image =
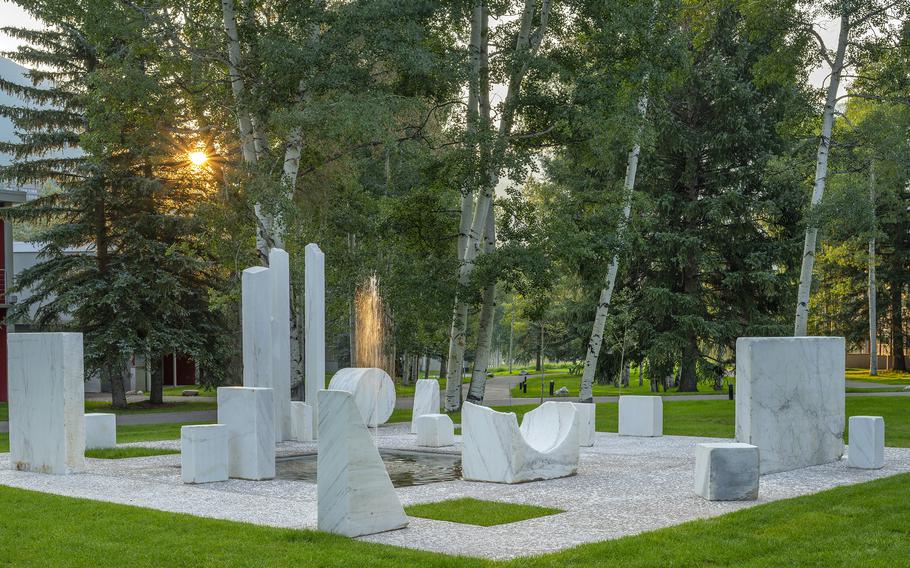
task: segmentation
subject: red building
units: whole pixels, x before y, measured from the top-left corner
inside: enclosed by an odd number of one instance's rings
[[[7,350],[7,340],[8,326],[6,320],[6,316],[10,300],[7,296],[7,290],[12,283],[14,273],[12,247],[13,242],[11,225],[0,217],[0,402],[8,402],[7,387],[8,383]],[[8,206],[25,201],[26,196],[25,192],[0,190],[0,206]]]

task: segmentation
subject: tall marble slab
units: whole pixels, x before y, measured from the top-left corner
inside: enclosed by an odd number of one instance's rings
[[[276,428],[276,441],[291,440],[290,395],[291,383],[290,334],[290,289],[289,256],[283,249],[272,248],[269,255],[269,272],[272,282],[271,352],[273,378],[272,385],[275,402]]]
[[[274,399],[271,389],[250,387],[219,387],[217,391],[217,411],[218,423],[226,425],[228,432],[228,468],[230,477],[254,480],[274,479],[275,469]]]
[[[765,338],[738,338],[736,349],[736,441],[759,447],[761,475],[838,461],[844,453],[843,435],[845,423],[845,338],[831,337],[771,337]]]
[[[318,435],[318,393],[325,388],[325,278],[324,255],[316,244],[310,243],[305,248],[305,400],[312,408],[313,427],[312,431]]]
[[[85,438],[83,352],[82,333],[13,333],[8,336],[8,381],[10,458],[12,467],[18,470],[54,474],[63,474],[79,472],[85,469]]]
[[[440,407],[440,389],[439,382],[435,379],[420,379],[416,381],[415,390],[410,431],[413,435],[417,433],[417,420],[420,416],[439,413]]]
[[[273,379],[271,346],[272,342],[271,314],[273,309],[272,296],[273,285],[269,269],[264,267],[252,267],[244,270],[242,274],[242,294],[241,309],[243,368],[243,385],[249,387],[271,388]]]
[[[355,537],[403,528],[409,523],[380,456],[351,393],[341,391],[323,390],[318,395],[320,410],[318,431],[317,484],[317,522],[319,530]]]

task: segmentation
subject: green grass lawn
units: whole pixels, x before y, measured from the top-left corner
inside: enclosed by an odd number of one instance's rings
[[[868,369],[850,368],[846,370],[846,380],[867,382],[879,384],[898,385],[910,385],[910,373],[890,370],[879,370],[877,376],[871,376]]]
[[[117,442],[121,444],[132,442],[166,440],[180,439],[180,428],[185,425],[194,424],[200,424],[200,422],[192,423],[171,423],[140,425],[121,425],[117,427]],[[9,433],[0,433],[0,453],[9,452]]]
[[[523,568],[527,566],[750,566],[910,566],[910,473],[858,485],[838,488],[813,495],[761,505],[711,519],[701,520],[621,539],[584,545],[563,552],[505,562],[495,562],[423,552],[365,542],[318,532],[271,528],[0,487],[0,564],[12,566],[93,566],[97,567],[144,566],[168,567],[389,566],[457,567],[496,566]],[[142,526],[143,540],[133,538],[136,526]]]
[[[565,511],[559,509],[542,507],[530,505],[481,500],[470,498],[459,498],[437,502],[412,505],[405,508],[405,512],[411,516],[487,527],[516,522],[528,519],[557,514]]]
[[[189,398],[186,402],[172,403],[164,403],[160,405],[153,405],[147,402],[140,402],[130,403],[126,409],[119,409],[112,407],[110,403],[103,401],[96,401],[90,400],[85,402],[85,412],[90,413],[112,413],[120,415],[125,414],[193,411],[208,410],[213,410],[217,408],[217,404],[213,401],[200,401]],[[8,421],[8,403],[0,403],[0,421]]]
[[[413,383],[409,385],[404,385],[400,384],[400,379],[395,379],[396,396],[401,397],[413,397],[415,393],[416,383]],[[447,381],[445,378],[441,379],[438,378],[437,373],[432,372],[430,378],[433,379],[437,379],[439,383],[441,392],[444,393],[445,391]],[[470,376],[464,376],[461,384],[470,384]],[[423,376],[421,373],[421,379]]]
[[[119,448],[99,449],[86,450],[85,456],[89,458],[104,459],[120,459],[161,455],[176,454],[182,453],[178,450],[154,448],[136,447],[117,447]]]
[[[633,376],[630,380],[630,387],[618,388],[611,384],[593,384],[593,396],[644,395],[652,395],[649,382],[645,380],[643,385],[639,387],[635,370],[633,370]],[[578,399],[581,380],[580,375],[571,375],[567,373],[545,373],[543,387],[544,397],[549,396],[549,383],[555,380],[554,391],[558,390],[563,387],[567,388],[569,392],[566,399]],[[528,375],[527,385],[528,383],[527,393],[523,393],[517,385],[511,389],[512,398],[539,398],[542,386],[539,372]],[[663,395],[722,394],[726,394],[725,390],[717,391],[700,382],[698,386],[699,391],[694,393],[671,391],[659,393]]]
[[[182,396],[183,391],[194,390],[198,391],[198,396],[209,397],[215,397],[217,393],[215,389],[205,388],[195,385],[183,385],[175,387],[172,386],[168,387],[164,387],[163,392],[164,396]],[[191,400],[192,400],[192,397],[186,397]]]

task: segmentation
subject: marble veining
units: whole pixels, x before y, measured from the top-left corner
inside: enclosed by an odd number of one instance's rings
[[[759,486],[759,449],[755,446],[747,444],[723,442],[697,444],[695,452],[695,493],[707,500],[718,501],[754,500],[758,498]]]
[[[329,390],[337,390],[349,392],[353,395],[355,403],[362,414],[365,424],[369,427],[375,427],[386,422],[394,410],[396,399],[396,395],[393,381],[384,370],[377,368],[345,368],[338,371],[332,378],[329,385]]]
[[[592,403],[573,403],[576,411],[576,418],[579,435],[579,445],[582,447],[589,447],[593,446],[595,442],[596,412],[596,405]]]
[[[228,466],[229,444],[229,437],[228,426],[223,424],[212,424],[210,425],[190,425],[181,427],[181,478],[183,483],[195,484],[225,481],[229,478]]]
[[[416,383],[412,413],[411,428],[411,434],[417,434],[417,426],[416,421],[420,416],[439,413],[440,407],[440,389],[439,382],[435,379],[419,379]]]
[[[884,418],[877,416],[850,416],[849,421],[849,449],[847,463],[848,467],[867,469],[879,469],[884,467],[884,451],[885,427]]]
[[[217,409],[218,423],[226,425],[228,430],[228,458],[229,474],[231,478],[257,480],[272,479],[275,474],[274,400],[271,389],[250,387],[219,387],[217,391],[218,411]]]

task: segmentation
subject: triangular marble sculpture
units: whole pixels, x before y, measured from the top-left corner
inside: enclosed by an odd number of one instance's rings
[[[351,393],[343,391],[323,390],[318,393],[319,417],[318,430],[317,485],[318,530],[354,537],[404,528],[408,521],[381,458]]]

